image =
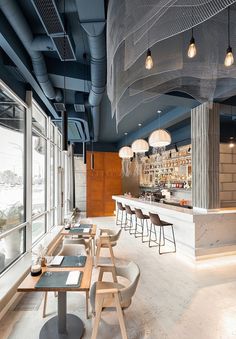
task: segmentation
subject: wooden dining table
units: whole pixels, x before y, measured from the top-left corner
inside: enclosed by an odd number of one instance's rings
[[[40,331],[39,338],[42,339],[78,339],[82,337],[84,332],[84,324],[80,318],[76,315],[67,313],[67,292],[74,292],[83,291],[89,293],[91,281],[92,271],[92,257],[87,255],[87,259],[84,267],[42,267],[42,274],[38,276],[31,276],[31,274],[28,275],[19,286],[17,290],[19,292],[37,292],[35,291],[44,292],[53,291],[58,292],[58,303],[57,316],[49,319],[43,326]],[[70,285],[66,285],[62,287],[38,287],[36,286],[44,272],[66,272],[68,271],[79,271],[83,272],[81,283],[79,287]]]

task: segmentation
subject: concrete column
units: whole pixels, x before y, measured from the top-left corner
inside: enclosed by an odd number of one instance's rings
[[[219,155],[220,133],[220,125],[219,104],[207,102],[191,110],[191,127],[192,149],[192,202],[194,207],[209,209],[215,209],[220,207],[219,186]]]

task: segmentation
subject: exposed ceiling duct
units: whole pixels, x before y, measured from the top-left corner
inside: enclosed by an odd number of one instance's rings
[[[55,90],[48,76],[47,70],[45,62],[43,55],[40,51],[36,51],[31,48],[31,44],[33,40],[33,35],[29,26],[16,1],[12,0],[0,0],[0,7],[2,11],[11,25],[24,46],[31,58],[33,67],[34,73],[40,85],[46,96],[50,99],[61,100],[62,96],[61,91],[55,91]]]
[[[91,111],[93,119],[93,125],[94,133],[93,137],[94,141],[98,140],[99,131],[100,115],[100,108],[99,106],[106,88],[106,54],[105,31],[105,22],[90,22],[88,23],[82,23],[82,26],[86,32],[88,37],[88,41],[90,49],[91,59],[91,89],[89,95],[89,104],[92,106]]]

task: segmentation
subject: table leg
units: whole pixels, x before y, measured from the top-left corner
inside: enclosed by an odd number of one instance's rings
[[[67,314],[66,296],[66,292],[58,292],[58,315],[54,317],[49,319],[42,327],[40,332],[39,339],[78,339],[82,338],[84,331],[84,324],[80,318],[72,314]]]
[[[66,308],[67,304],[66,292],[58,292],[58,332],[61,333],[66,333],[67,328],[66,327]]]

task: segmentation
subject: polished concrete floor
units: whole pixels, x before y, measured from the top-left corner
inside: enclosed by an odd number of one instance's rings
[[[141,277],[132,305],[125,312],[125,319],[129,339],[221,339],[236,338],[236,257],[229,257],[222,259],[217,259],[195,264],[191,263],[179,254],[168,254],[159,256],[156,248],[148,248],[147,244],[141,244],[141,240],[123,231],[120,241],[114,251],[118,263],[123,264],[131,260],[136,262],[141,268]],[[0,324],[0,338],[18,339],[22,338],[37,339],[41,326],[52,316],[56,314],[57,308],[57,301],[53,293],[49,293],[49,297],[46,318],[42,319],[42,305],[43,295],[39,293],[32,293],[22,298],[21,302],[12,307]],[[85,320],[85,298],[83,293],[68,293],[68,311],[81,317],[84,322],[86,330],[83,338],[87,339],[91,338],[92,319]],[[106,311],[100,324],[98,339],[115,339],[121,338],[116,313]],[[114,218],[93,218],[94,222],[100,227],[115,227]],[[94,270],[94,280],[98,272]],[[106,250],[102,253],[106,255]]]

